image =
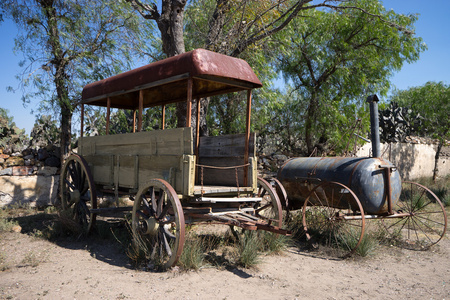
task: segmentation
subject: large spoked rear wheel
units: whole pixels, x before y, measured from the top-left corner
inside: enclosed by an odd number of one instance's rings
[[[393,209],[398,214],[408,214],[401,219],[391,218],[383,219],[383,223],[388,231],[390,239],[395,244],[401,247],[413,250],[426,250],[433,245],[439,242],[445,234],[447,226],[447,218],[444,206],[435,194],[427,188],[417,183],[411,182],[402,182],[402,191],[399,199]]]
[[[361,243],[364,234],[365,222],[363,208],[358,198],[349,188],[342,184],[335,182],[325,182],[315,187],[310,193],[304,204],[302,214],[302,220],[307,239],[316,246],[325,246],[326,251],[330,251],[335,255],[344,258],[353,254]]]
[[[86,234],[90,233],[94,227],[96,219],[96,214],[90,212],[91,209],[97,208],[97,200],[95,187],[89,166],[85,160],[80,155],[72,154],[66,161],[61,171],[60,184],[61,199],[62,209],[65,211],[69,210],[72,217],[81,227],[82,232]]]
[[[257,183],[258,189],[257,196],[262,198],[261,202],[256,205],[255,210],[255,214],[262,219],[267,221],[276,226],[281,227],[282,225],[282,206],[279,198],[274,188],[265,180],[261,178],[257,178]]]
[[[183,249],[185,238],[185,223],[183,211],[181,204],[175,191],[170,184],[161,179],[153,179],[146,185],[140,189],[135,200],[133,208],[132,221],[133,243],[136,250],[143,254],[148,261],[151,268],[167,269],[175,265],[181,255]]]

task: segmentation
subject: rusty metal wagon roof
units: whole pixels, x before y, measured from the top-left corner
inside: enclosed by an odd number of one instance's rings
[[[169,58],[86,85],[82,93],[82,103],[92,105],[107,106],[107,98],[110,98],[111,108],[137,109],[139,105],[139,91],[142,90],[144,95],[144,107],[153,106],[177,102],[186,101],[187,97],[187,82],[190,77],[193,81],[192,95],[193,99],[261,87],[262,84],[246,61],[202,49],[198,49]]]

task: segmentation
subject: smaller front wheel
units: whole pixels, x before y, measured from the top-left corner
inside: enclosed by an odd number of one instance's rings
[[[138,191],[133,207],[132,222],[133,242],[135,249],[142,253],[152,266],[157,268],[166,269],[175,265],[181,255],[183,249],[185,238],[185,221],[182,207],[177,194],[170,184],[161,179],[154,179]]]

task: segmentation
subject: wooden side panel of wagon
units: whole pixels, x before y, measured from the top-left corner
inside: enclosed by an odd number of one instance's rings
[[[153,178],[162,178],[169,182],[179,194],[192,194],[195,173],[194,164],[192,133],[192,128],[178,128],[161,131],[153,131],[114,135],[87,137],[82,137],[79,148],[79,153],[84,156],[91,168],[96,184],[106,187],[116,187],[136,189],[142,184]]]

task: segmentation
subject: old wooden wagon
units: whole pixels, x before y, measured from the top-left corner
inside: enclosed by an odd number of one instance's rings
[[[62,169],[60,189],[63,209],[72,209],[74,218],[89,232],[94,228],[97,216],[119,211],[132,211],[132,229],[135,246],[145,246],[150,250],[151,258],[166,268],[175,264],[182,253],[185,237],[185,225],[201,222],[212,222],[236,226],[251,230],[261,229],[279,233],[287,233],[281,229],[282,210],[279,198],[270,184],[257,176],[255,137],[250,128],[252,89],[262,87],[261,83],[245,61],[200,49],[150,64],[85,86],[82,95],[81,118],[81,136],[78,142],[78,152],[67,159]],[[220,136],[199,136],[200,98],[236,92],[242,92],[247,105],[245,133]],[[85,105],[106,107],[106,136],[84,136]],[[134,120],[130,133],[109,135],[110,116],[112,108],[133,110]],[[165,109],[167,104],[186,102],[186,123],[184,127],[165,129]],[[147,107],[161,107],[160,130],[142,131],[143,113]],[[130,195],[134,202],[133,206],[99,207],[97,197],[99,193],[113,195],[117,199],[122,195]],[[195,128],[191,125],[193,103],[197,104],[194,114]]]

